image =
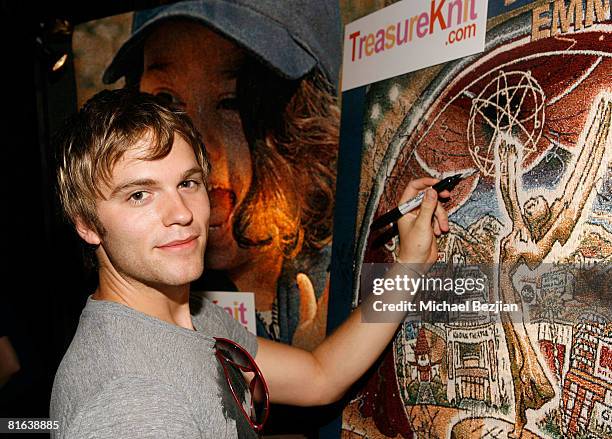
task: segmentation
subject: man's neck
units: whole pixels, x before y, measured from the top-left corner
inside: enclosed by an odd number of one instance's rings
[[[191,318],[189,304],[189,285],[156,287],[145,285],[136,281],[129,281],[116,275],[112,275],[101,268],[99,275],[99,285],[93,296],[94,300],[107,300],[122,304],[140,312],[178,326],[189,329],[194,329]]]

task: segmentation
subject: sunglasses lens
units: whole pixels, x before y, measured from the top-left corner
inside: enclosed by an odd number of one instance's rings
[[[235,364],[236,366],[250,370],[253,370],[254,368],[251,362],[247,356],[239,349],[235,346],[226,342],[217,339],[217,349],[221,351],[225,358]]]
[[[254,380],[254,387],[252,384],[253,406],[252,404],[251,418],[255,424],[262,424],[265,420],[267,416],[268,405],[267,396],[264,386],[261,380],[257,376]]]
[[[268,414],[269,405],[268,394],[263,379],[259,373],[252,359],[237,345],[222,339],[216,339],[216,347],[218,354],[224,358],[226,364],[224,365],[234,396],[241,404],[244,410],[250,419],[252,426],[259,431],[263,426]],[[250,385],[248,385],[243,373],[250,378]],[[233,369],[231,373],[229,369]]]

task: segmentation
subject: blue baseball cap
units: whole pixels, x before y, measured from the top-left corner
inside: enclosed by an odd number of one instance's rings
[[[110,84],[137,68],[144,41],[155,26],[164,20],[175,18],[186,18],[200,22],[247,50],[250,54],[284,78],[294,80],[302,77],[316,68],[321,71],[332,86],[337,89],[342,46],[341,25],[338,0],[193,0],[173,3],[134,13],[131,36],[121,47],[103,74],[103,83]]]

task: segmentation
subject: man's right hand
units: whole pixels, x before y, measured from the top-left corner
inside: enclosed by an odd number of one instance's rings
[[[398,222],[400,246],[398,261],[403,263],[422,264],[427,270],[437,259],[438,253],[436,237],[449,231],[448,215],[446,211],[438,200],[438,194],[431,187],[440,180],[433,178],[422,178],[411,181],[403,192],[400,204],[418,195],[421,191],[425,190],[425,196],[419,209],[412,211],[402,217]],[[444,191],[440,194],[443,198],[450,196],[449,191]]]

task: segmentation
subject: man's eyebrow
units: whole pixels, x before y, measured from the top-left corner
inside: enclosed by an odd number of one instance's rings
[[[139,179],[126,182],[119,185],[113,189],[110,195],[110,199],[118,194],[126,191],[133,188],[152,187],[157,185],[160,183],[158,181],[151,179],[143,178],[145,179]],[[183,172],[181,176],[181,180],[184,180],[195,175],[199,174],[203,176],[203,172],[202,168],[198,166],[195,166]]]
[[[158,184],[158,182],[152,179],[138,179],[123,183],[114,188],[110,194],[110,198],[114,197],[118,194],[126,191],[132,188],[139,187],[152,187]]]

